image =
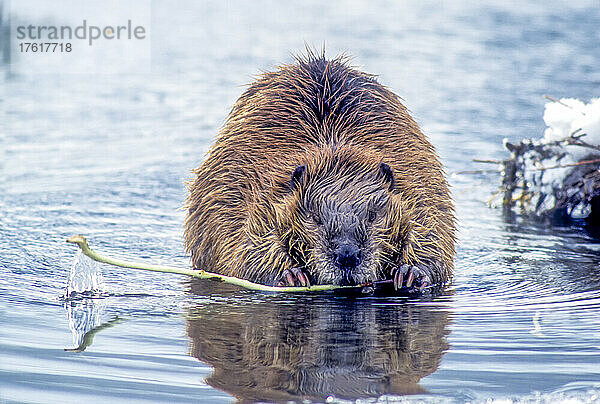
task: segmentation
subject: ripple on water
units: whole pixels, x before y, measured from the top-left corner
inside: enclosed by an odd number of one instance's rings
[[[186,263],[181,237],[183,182],[200,162],[249,75],[291,60],[289,53],[301,50],[305,41],[319,46],[326,38],[329,56],[346,49],[360,65],[402,96],[435,145],[450,173],[478,169],[472,158],[505,159],[501,141],[542,135],[543,93],[587,99],[598,94],[598,0],[571,2],[478,2],[459,0],[432,7],[430,2],[347,2],[343,11],[333,2],[235,2],[182,1],[181,7],[153,0],[153,71],[152,75],[42,78],[5,74],[0,79],[0,133],[5,134],[0,152],[0,399],[32,402],[138,401],[181,402],[252,400],[260,397],[296,399],[304,392],[324,401],[330,394],[349,401],[361,395],[366,402],[598,402],[600,371],[599,243],[577,228],[561,228],[531,223],[486,206],[500,181],[499,176],[456,175],[451,179],[461,228],[455,280],[443,296],[427,299],[295,297],[246,292],[210,284],[199,287],[171,275],[137,272],[101,265],[104,284],[97,269],[87,267],[83,279],[69,279],[69,271],[80,259],[64,239],[85,231],[100,253],[169,264]],[[63,351],[65,347],[81,347],[94,330],[100,330],[84,352]],[[58,297],[66,293],[72,297],[61,304]]]

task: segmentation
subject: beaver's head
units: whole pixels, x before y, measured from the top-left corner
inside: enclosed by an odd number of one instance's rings
[[[382,279],[386,258],[385,250],[389,235],[387,215],[390,208],[391,192],[394,186],[394,175],[389,165],[385,163],[366,164],[360,160],[357,165],[347,161],[330,161],[325,163],[321,160],[318,164],[301,164],[294,169],[289,180],[289,191],[292,195],[284,205],[288,211],[283,215],[289,219],[283,226],[286,230],[283,239],[285,247],[296,266],[303,268],[314,284],[354,285]]]

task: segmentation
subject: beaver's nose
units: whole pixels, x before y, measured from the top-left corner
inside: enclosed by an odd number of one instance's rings
[[[335,264],[339,267],[343,269],[353,269],[357,267],[360,263],[361,255],[360,251],[358,247],[352,244],[344,244],[337,249],[335,256]]]

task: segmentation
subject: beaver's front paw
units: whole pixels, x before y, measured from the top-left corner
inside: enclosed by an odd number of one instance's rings
[[[310,282],[308,277],[301,268],[293,268],[284,270],[278,282],[277,281],[277,286],[283,287],[290,286],[301,286],[306,287],[310,286]]]
[[[392,270],[392,277],[395,290],[406,287],[416,291],[421,291],[432,284],[431,278],[424,270],[416,266],[412,266],[405,264]]]

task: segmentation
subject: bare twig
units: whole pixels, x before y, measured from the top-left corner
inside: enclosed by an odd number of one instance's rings
[[[592,149],[598,151],[600,151],[600,146],[593,145],[588,143],[581,140],[579,139],[584,136],[586,135],[584,134],[577,137],[573,137],[566,139],[566,141],[568,145],[572,145],[579,146]]]
[[[535,171],[543,171],[551,169],[560,168],[564,168],[578,166],[589,164],[600,163],[600,159],[594,159],[590,160],[585,160],[574,163],[558,165],[545,167],[540,167],[533,170]]]
[[[502,164],[506,161],[500,160],[482,159],[472,159],[472,161],[477,163],[496,164]]]
[[[543,97],[548,100],[558,103],[566,107],[582,114],[583,115],[585,115],[586,114],[580,111],[576,111],[573,107],[569,105],[564,103],[558,99],[555,98],[548,95],[544,95]]]

